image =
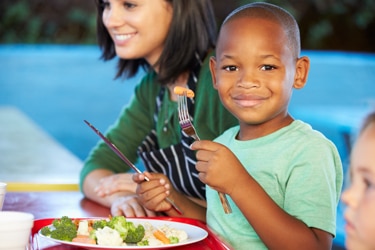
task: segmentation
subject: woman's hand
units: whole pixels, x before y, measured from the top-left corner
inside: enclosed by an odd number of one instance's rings
[[[139,202],[147,209],[158,212],[166,212],[172,209],[171,204],[164,199],[173,192],[175,191],[170,183],[168,178],[164,175],[159,173],[153,173],[145,172],[141,174],[133,174],[133,181],[137,183],[136,193],[138,197]],[[146,175],[149,179],[149,181],[145,181]]]
[[[120,215],[124,215],[126,217],[151,217],[156,216],[156,213],[143,207],[139,202],[136,194],[130,194],[128,195],[119,197],[113,201],[111,208],[111,214],[114,216]]]
[[[107,199],[111,210],[111,215],[123,215],[127,217],[138,217],[155,216],[155,212],[148,210],[141,205],[138,200],[135,192],[137,185],[132,179],[133,174],[127,173],[123,173],[119,174],[111,174],[103,177],[99,179],[98,184],[94,189],[95,195],[101,198]]]
[[[99,185],[95,187],[94,191],[99,197],[103,197],[111,195],[118,192],[128,192],[135,193],[136,188],[137,184],[132,180],[132,174],[128,173],[123,173],[119,174],[114,174],[100,179],[99,184]]]

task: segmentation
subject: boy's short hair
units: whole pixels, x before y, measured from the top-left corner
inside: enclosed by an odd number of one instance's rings
[[[266,19],[278,23],[282,27],[285,32],[286,36],[288,40],[288,46],[296,59],[299,57],[301,49],[300,40],[300,35],[299,28],[297,22],[293,16],[289,12],[278,6],[272,4],[261,2],[257,2],[244,5],[236,9],[229,14],[223,22],[222,26],[234,19],[245,17],[257,18]]]

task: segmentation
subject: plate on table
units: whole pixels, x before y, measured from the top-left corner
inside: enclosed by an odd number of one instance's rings
[[[200,227],[180,222],[176,222],[167,220],[151,219],[127,218],[126,220],[135,224],[151,224],[153,227],[158,228],[166,225],[171,228],[185,231],[188,235],[188,239],[184,241],[175,244],[171,244],[155,246],[138,246],[134,245],[122,246],[109,246],[95,245],[58,240],[42,235],[39,229],[38,236],[40,237],[56,243],[89,249],[112,250],[116,250],[121,249],[125,250],[132,249],[164,249],[192,244],[204,240],[208,236],[208,232]],[[106,219],[108,218],[87,218],[87,220]],[[85,220],[85,218],[80,218],[80,220]]]

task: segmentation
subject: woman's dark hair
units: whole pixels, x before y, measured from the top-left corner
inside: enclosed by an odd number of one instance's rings
[[[201,61],[206,55],[209,50],[214,48],[216,43],[217,27],[213,8],[211,0],[166,0],[172,5],[173,11],[173,15],[170,29],[167,36],[164,49],[157,63],[159,67],[158,79],[161,84],[166,84],[175,81],[181,73],[190,71],[200,66]],[[100,0],[96,0],[97,6],[97,32],[98,42],[102,52],[101,58],[106,61],[114,58],[116,55],[114,44],[102,21],[103,6]],[[141,67],[147,70],[151,67],[142,57],[141,59],[129,60],[119,59],[117,67],[119,67],[115,78],[122,77],[128,78],[135,75]]]

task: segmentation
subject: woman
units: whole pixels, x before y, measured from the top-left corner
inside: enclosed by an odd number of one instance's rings
[[[216,35],[216,24],[210,0],[193,1],[189,0],[106,0],[97,2],[98,16],[97,23],[99,43],[104,61],[119,57],[117,77],[131,77],[142,67],[147,73],[136,88],[133,98],[123,111],[115,124],[107,133],[108,138],[133,162],[141,157],[148,172],[161,173],[153,177],[172,184],[173,199],[178,207],[184,212],[184,216],[204,219],[188,212],[196,210],[189,208],[205,207],[205,186],[199,181],[195,167],[195,156],[188,146],[194,141],[182,133],[178,122],[176,98],[172,88],[179,86],[190,88],[196,93],[195,100],[189,100],[189,113],[193,118],[197,131],[201,138],[211,140],[233,125],[237,123],[234,117],[224,109],[213,87],[208,62],[215,45]],[[155,216],[156,212],[145,209],[139,202],[135,193],[136,184],[132,180],[132,174],[125,173],[130,169],[104,143],[100,143],[92,151],[85,163],[80,176],[81,188],[86,197],[111,208],[112,215],[124,214],[126,216]],[[172,216],[179,216],[172,208],[163,213]]]

